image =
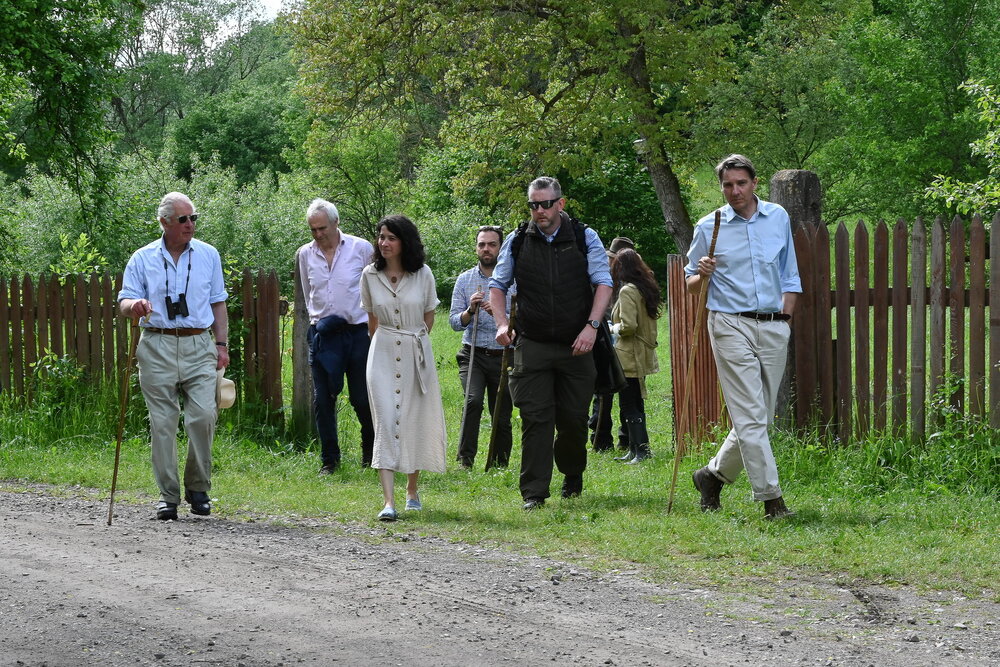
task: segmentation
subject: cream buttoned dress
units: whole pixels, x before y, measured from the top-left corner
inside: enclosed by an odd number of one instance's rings
[[[433,274],[426,264],[414,273],[404,273],[398,285],[392,286],[386,274],[368,265],[361,275],[361,299],[363,309],[377,317],[379,324],[372,338],[366,368],[368,391],[375,431],[372,467],[406,473],[421,471],[445,472],[447,442],[440,388],[430,339],[425,327],[424,313],[435,309],[438,304]]]

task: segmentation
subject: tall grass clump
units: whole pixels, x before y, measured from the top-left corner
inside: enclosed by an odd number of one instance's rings
[[[876,496],[895,491],[910,491],[928,495],[949,494],[1000,496],[1000,434],[983,418],[965,414],[951,401],[957,389],[962,388],[961,380],[949,379],[935,395],[928,409],[929,434],[924,438],[908,432],[874,432],[848,443],[831,443],[818,429],[804,435],[800,434],[782,450],[792,473],[798,478],[834,480],[840,488],[852,490],[861,495]]]

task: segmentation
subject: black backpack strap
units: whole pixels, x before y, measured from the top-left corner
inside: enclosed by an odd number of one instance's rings
[[[586,257],[588,253],[586,235],[586,230],[588,226],[572,218],[567,218],[573,227],[578,249]],[[524,236],[528,226],[529,222],[525,222],[518,226],[510,247],[512,259],[517,260],[520,251],[523,244]]]
[[[515,262],[518,258],[529,222],[526,221],[517,227],[515,234],[510,246],[511,256]]]

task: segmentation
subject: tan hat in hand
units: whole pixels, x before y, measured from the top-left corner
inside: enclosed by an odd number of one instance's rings
[[[230,379],[224,377],[225,369],[221,368],[216,371],[218,379],[216,396],[218,409],[223,409],[231,407],[234,403],[236,398],[236,387],[235,382]]]

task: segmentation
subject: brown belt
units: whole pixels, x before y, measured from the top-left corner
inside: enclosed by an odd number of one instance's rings
[[[152,327],[145,327],[143,331],[180,337],[184,337],[200,335],[206,332],[208,329],[196,328],[185,328],[167,329]]]

